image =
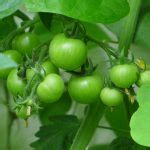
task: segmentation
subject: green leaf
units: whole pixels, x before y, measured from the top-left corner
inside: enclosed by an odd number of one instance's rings
[[[15,29],[16,29],[16,25],[14,21],[13,16],[8,16],[8,17],[1,19],[0,20],[0,30],[1,28],[0,33],[0,40],[1,40],[6,36],[12,31]]]
[[[42,22],[49,31],[50,29],[51,23],[53,16],[53,14],[49,13],[45,13],[39,12],[39,16]]]
[[[49,150],[47,149],[54,150],[68,150],[76,133],[79,126],[79,122],[77,118],[75,116],[69,115],[65,115],[67,116],[59,116],[52,118],[50,124],[46,126],[43,126],[39,129],[41,130],[37,132],[36,135],[39,139],[35,142],[30,145],[37,150]]]
[[[138,29],[136,34],[135,41],[134,40],[135,44],[136,44],[140,46],[142,46],[146,48],[149,48],[150,50],[150,41],[149,43],[150,39],[150,12],[148,13],[147,13],[142,17],[138,26]]]
[[[149,150],[149,148],[141,146],[136,143],[131,139],[126,137],[119,137],[115,139],[114,139],[107,149],[108,150]]]
[[[46,125],[49,124],[50,120],[51,117],[54,116],[58,116],[63,115],[69,110],[72,103],[72,102],[71,98],[67,92],[63,94],[59,101],[58,101],[54,103],[49,104],[45,104],[41,105],[43,106],[43,109],[39,110],[39,117],[42,123],[42,124]]]
[[[128,121],[127,115],[126,113],[124,104],[121,105],[117,107],[113,109],[115,110],[112,112],[111,113],[110,108],[106,110],[105,115],[105,116],[107,120],[111,126],[112,128],[119,129],[127,130],[127,131],[129,130]],[[124,133],[126,132],[120,132],[116,130],[113,132],[117,133],[115,134],[120,136],[123,135],[128,135],[128,132]]]
[[[137,100],[140,106],[146,103],[150,103],[150,84],[146,84],[142,85],[138,90],[137,95]]]
[[[28,10],[36,12],[50,12],[60,14],[77,19],[84,21],[91,22],[98,22],[107,23],[114,22],[120,19],[128,14],[129,10],[129,6],[127,2],[127,0],[95,0],[97,1],[89,0],[45,0],[26,0],[26,6],[28,9]]]
[[[17,10],[20,6],[22,4],[23,0],[0,0],[0,18],[3,18],[11,14]]]
[[[12,59],[5,55],[1,53],[0,54],[0,69],[1,69],[5,68],[3,69],[7,68],[16,67],[17,66],[16,61],[15,63]]]
[[[139,109],[132,115],[130,123],[131,132],[130,132],[132,137],[137,143],[141,145],[148,146],[150,147],[150,127],[150,116],[149,118],[150,112],[150,84],[143,84],[139,89],[137,93],[137,100],[139,104]]]
[[[130,123],[131,132],[130,132],[132,137],[134,141],[141,145],[145,146],[149,146],[150,148],[150,116],[149,118],[150,114],[150,103],[143,103],[136,112],[132,115]]]

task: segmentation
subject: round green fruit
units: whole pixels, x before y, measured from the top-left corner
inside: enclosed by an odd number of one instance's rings
[[[73,99],[78,102],[81,103],[86,104],[94,102],[98,100],[99,99],[99,95],[101,90],[103,86],[103,83],[101,77],[97,75],[89,75],[91,76],[76,77],[72,77],[70,81],[69,80],[68,89],[69,93],[72,98]]]
[[[13,40],[12,43],[12,48],[17,50],[21,53],[25,55],[31,56],[34,48],[36,48],[39,44],[39,40],[37,36],[35,34],[31,33],[24,33],[24,34],[16,36]]]
[[[85,62],[87,55],[87,51],[85,43],[79,39],[75,39],[66,37],[64,34],[57,34],[53,39],[50,44],[49,51],[49,53],[51,60],[56,66],[69,71],[77,69]]]
[[[113,67],[110,71],[110,77],[112,82],[117,86],[121,88],[128,88],[135,83],[138,79],[138,77],[139,73],[137,68],[136,65],[132,64],[120,64],[122,65],[117,65]]]
[[[17,117],[22,119],[26,119],[31,115],[28,115],[28,106],[26,106],[22,105],[21,107],[16,109],[16,113]]]
[[[10,58],[18,64],[20,64],[22,61],[22,57],[20,53],[18,51],[14,50],[6,50],[6,52],[5,50],[3,54]],[[7,68],[0,68],[0,78],[2,79],[6,79],[8,75],[10,72],[14,67],[11,67]]]
[[[39,98],[42,101],[40,102],[50,103],[54,102],[59,100],[59,99],[62,95],[64,91],[64,83],[62,79],[59,75],[55,74],[50,74],[46,76],[43,82],[41,82],[37,88],[37,94]]]
[[[123,94],[118,90],[114,88],[110,88],[106,87],[102,89],[100,95],[100,97],[103,103],[108,106],[110,107],[117,106],[121,103],[123,102]]]
[[[17,69],[13,69],[9,74],[7,80],[7,87],[10,92],[15,96],[19,95],[22,96],[25,88],[26,84],[17,74]]]

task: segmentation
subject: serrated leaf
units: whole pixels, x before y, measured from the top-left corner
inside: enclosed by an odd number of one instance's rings
[[[48,12],[61,14],[66,16],[70,17],[84,21],[91,22],[98,22],[107,23],[114,22],[120,19],[128,14],[129,10],[129,6],[127,0],[95,0],[97,1],[89,0],[45,0],[26,0],[26,5],[27,9],[33,12]]]
[[[77,118],[75,116],[69,115],[65,115],[67,116],[62,116],[52,117],[50,120],[50,124],[46,126],[43,126],[39,129],[41,130],[37,132],[36,135],[39,139],[35,142],[30,145],[37,150],[49,150],[47,149],[56,150],[65,150],[69,149],[70,144],[71,144],[77,130],[79,126],[79,122]]]
[[[0,18],[3,18],[11,14],[17,10],[20,6],[22,4],[23,0],[0,0]]]
[[[17,63],[12,60],[12,59],[5,55],[1,53],[0,54],[0,69],[7,68],[16,67],[17,65]]]

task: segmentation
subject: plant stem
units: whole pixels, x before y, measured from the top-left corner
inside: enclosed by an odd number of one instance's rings
[[[106,129],[110,130],[114,130],[120,132],[129,133],[130,131],[123,129],[111,128],[112,127],[100,126],[99,124],[98,128]]]
[[[85,150],[93,135],[96,128],[97,128],[99,121],[102,117],[103,115],[104,107],[101,103],[100,101],[99,101],[95,103],[90,105],[89,106],[87,113],[76,135],[72,145],[70,149],[71,150]]]
[[[103,49],[107,54],[108,56],[108,54],[116,58],[118,57],[114,52],[110,50],[110,47],[106,44],[91,37],[87,35],[87,37],[86,35],[87,39],[97,44],[102,48],[103,48]]]
[[[132,42],[132,41],[136,27],[137,22],[141,4],[141,0],[131,0],[129,1],[130,7],[130,12],[126,19],[125,26],[123,29],[123,30],[119,43],[119,48],[121,55],[121,56],[126,57],[128,56],[128,49],[129,49]],[[124,102],[128,118],[129,122],[130,121],[131,115],[130,108],[130,104],[127,97],[126,99],[125,97],[125,101]]]
[[[131,42],[132,42],[136,27],[137,22],[140,9],[141,4],[141,0],[129,0],[130,8],[130,12],[125,21],[126,21],[124,26],[122,34],[120,40],[119,45],[119,49],[120,51],[122,56],[128,56],[128,49],[130,48]]]

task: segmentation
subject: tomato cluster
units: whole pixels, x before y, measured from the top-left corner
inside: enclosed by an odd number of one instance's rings
[[[85,43],[80,39],[73,38],[69,37],[62,33],[55,36],[50,43],[49,49],[44,56],[42,61],[37,59],[36,61],[30,61],[33,63],[26,63],[29,65],[25,65],[23,58],[28,58],[24,60],[28,62],[29,56],[33,60],[33,54],[36,50],[39,43],[37,36],[31,33],[24,33],[24,34],[16,36],[12,42],[12,48],[16,50],[8,50],[3,53],[16,62],[20,66],[24,66],[24,75],[20,74],[21,70],[19,69],[22,67],[14,68],[0,69],[0,78],[7,78],[7,85],[8,89],[17,100],[19,99],[19,103],[16,107],[16,112],[17,116],[21,118],[26,119],[30,116],[33,108],[38,108],[37,104],[38,105],[47,106],[46,102],[47,103],[53,103],[57,105],[57,101],[61,100],[64,94],[64,92],[68,92],[72,99],[80,103],[89,104],[98,101],[100,98],[104,104],[110,107],[118,106],[123,100],[124,95],[122,91],[127,88],[130,88],[133,84],[137,83],[139,85],[146,83],[150,83],[150,71],[146,71],[139,74],[139,70],[137,66],[133,63],[127,63],[114,65],[109,71],[109,75],[111,83],[111,86],[103,86],[105,85],[101,76],[94,69],[89,72],[89,70],[83,69],[87,61],[87,48]],[[71,73],[73,73],[66,87],[64,81],[59,73],[59,68]],[[36,101],[39,100],[39,103]],[[78,74],[74,74],[78,72]]]

